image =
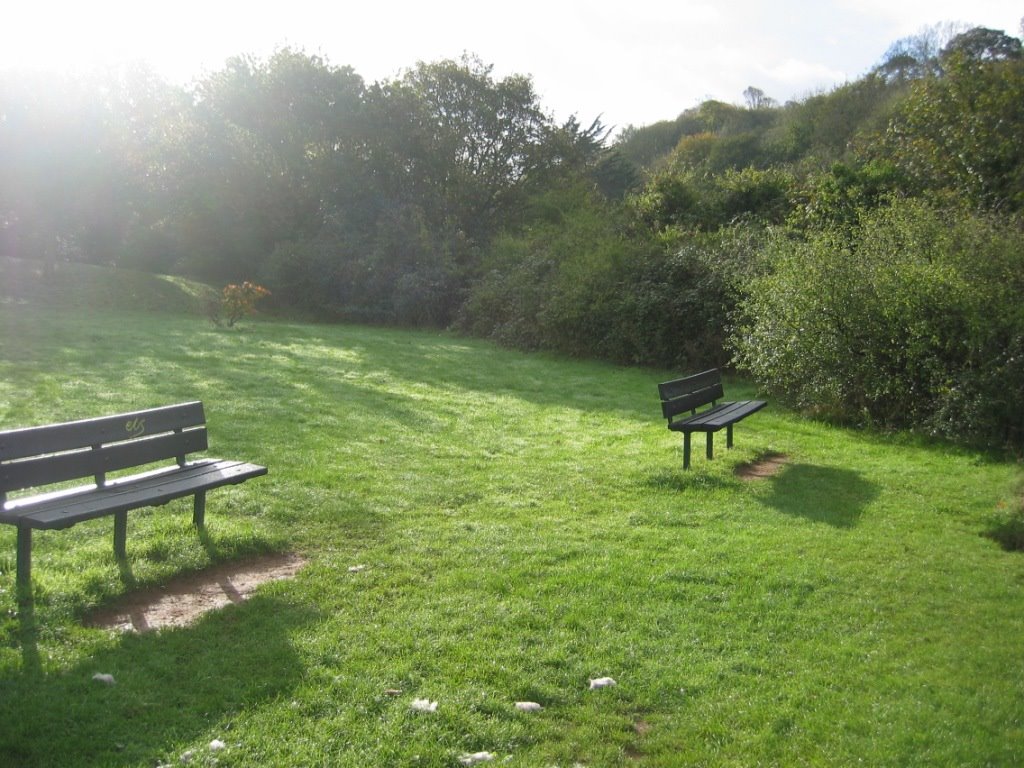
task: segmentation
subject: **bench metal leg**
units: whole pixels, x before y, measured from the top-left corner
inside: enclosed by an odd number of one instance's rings
[[[690,465],[691,447],[691,432],[684,432],[684,462],[684,470],[688,469]]]
[[[733,448],[733,424],[728,424],[727,427],[727,448]]]
[[[203,528],[205,520],[205,506],[206,496],[205,491],[200,491],[195,494],[194,505],[193,523],[196,528]]]
[[[20,599],[26,599],[30,597],[31,591],[31,566],[32,528],[20,524],[17,529],[17,563],[16,586]]]
[[[711,431],[707,431],[706,451],[707,459],[709,460],[713,459],[713,437],[714,433]]]
[[[127,511],[114,514],[114,552],[116,558],[122,560],[126,558]]]

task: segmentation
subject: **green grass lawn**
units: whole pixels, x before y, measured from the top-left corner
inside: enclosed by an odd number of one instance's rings
[[[1021,501],[1021,468],[1001,457],[908,438],[871,435],[805,421],[774,405],[736,426],[736,447],[707,462],[697,439],[691,472],[681,470],[681,441],[660,419],[655,383],[680,372],[638,370],[510,352],[452,335],[277,322],[246,322],[237,329],[215,329],[199,315],[52,310],[11,302],[0,305],[0,427],[24,426],[198,399],[206,404],[213,454],[266,464],[269,476],[210,493],[204,537],[191,530],[188,500],[130,514],[126,568],[112,557],[110,518],[35,536],[33,611],[18,611],[14,587],[14,529],[0,525],[0,766],[172,766],[191,750],[190,766],[457,766],[460,755],[487,750],[498,764],[519,766],[1014,765],[1024,764],[1024,555],[1003,549],[986,534]],[[274,551],[302,553],[311,562],[295,579],[267,584],[248,602],[211,613],[191,627],[130,636],[82,626],[83,615],[129,591],[219,562]],[[735,466],[772,450],[790,457],[778,477],[748,482],[734,476]],[[742,381],[726,381],[727,396],[755,396]],[[588,679],[613,676],[616,687],[588,690]],[[439,702],[436,712],[412,711],[417,698]],[[539,702],[542,712],[517,712],[520,700]],[[113,687],[92,681],[97,671],[115,676]]]

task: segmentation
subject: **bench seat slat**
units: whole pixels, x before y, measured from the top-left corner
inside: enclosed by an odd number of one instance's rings
[[[749,415],[763,408],[767,405],[766,401],[753,400],[722,403],[712,408],[685,419],[676,420],[669,425],[670,429],[676,431],[716,431],[735,423]]]
[[[143,507],[163,504],[171,500],[229,484],[239,483],[251,478],[267,474],[266,467],[239,461],[208,459],[188,464],[184,467],[173,467],[117,480],[101,489],[89,486],[78,492],[52,494],[13,500],[4,505],[0,514],[0,521],[40,529],[56,529],[68,527],[78,522]]]

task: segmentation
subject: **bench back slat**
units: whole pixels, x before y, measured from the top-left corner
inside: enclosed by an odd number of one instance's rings
[[[136,439],[130,441],[70,452],[49,455],[0,464],[0,490],[8,492],[101,475],[168,459],[173,459],[207,449],[207,429],[195,428],[178,433],[172,432],[153,437]]]
[[[208,446],[202,402],[183,404],[59,424],[0,431],[0,493],[93,476],[170,458],[180,459],[189,453],[205,450]]]
[[[4,461],[72,450],[141,437],[206,424],[202,402],[186,403],[104,417],[74,421],[57,424],[0,431],[0,461]]]
[[[675,416],[681,413],[690,412],[697,408],[714,402],[724,397],[724,393],[720,370],[712,369],[691,376],[664,382],[658,385],[664,417],[670,421]]]

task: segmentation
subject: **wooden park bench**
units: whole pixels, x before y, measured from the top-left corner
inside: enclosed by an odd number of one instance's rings
[[[658,385],[663,414],[668,421],[668,429],[684,433],[684,470],[690,467],[690,440],[692,432],[705,432],[707,436],[707,459],[713,459],[713,434],[723,428],[727,429],[727,448],[733,447],[733,424],[765,407],[767,402],[758,400],[717,403],[724,395],[721,374],[718,369],[711,369],[695,375],[665,382]],[[708,409],[698,412],[704,405],[711,405]]]
[[[203,403],[197,401],[115,415],[56,424],[0,431],[0,521],[17,526],[17,587],[22,596],[30,594],[32,529],[63,529],[82,521],[114,515],[114,549],[116,557],[124,559],[128,511],[143,507],[161,505],[179,497],[194,496],[193,523],[200,529],[204,524],[206,490],[267,474],[266,467],[238,461],[203,458],[188,462],[186,455],[208,449]],[[40,492],[47,486],[78,481],[92,477],[91,483]],[[11,493],[30,489],[36,493],[9,498]]]

